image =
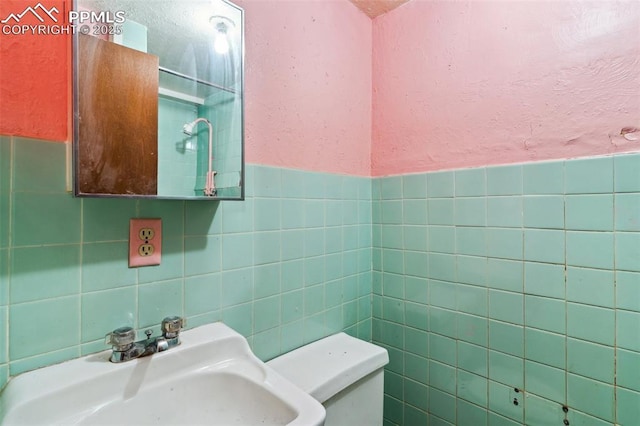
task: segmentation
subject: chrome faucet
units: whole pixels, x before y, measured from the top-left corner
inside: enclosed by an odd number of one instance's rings
[[[162,336],[152,337],[152,330],[145,330],[146,339],[135,342],[136,335],[135,330],[131,327],[122,327],[114,330],[106,335],[106,339],[105,343],[112,346],[112,353],[109,360],[114,363],[118,363],[127,361],[167,350],[180,344],[180,339],[179,335],[181,330],[186,324],[186,320],[180,317],[172,316],[163,319],[161,325]]]

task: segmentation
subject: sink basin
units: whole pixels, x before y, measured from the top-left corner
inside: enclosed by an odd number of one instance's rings
[[[109,351],[88,356],[23,374],[11,379],[0,396],[0,425],[50,425],[54,424],[63,425],[149,425],[153,424],[176,425],[323,425],[325,412],[321,404],[289,382],[257,358],[251,351],[245,338],[222,323],[216,323],[203,326],[181,333],[182,344],[167,351],[119,364],[108,362]]]

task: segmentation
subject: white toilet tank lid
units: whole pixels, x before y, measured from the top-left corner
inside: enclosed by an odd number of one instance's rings
[[[322,403],[342,390],[369,374],[385,366],[389,360],[386,349],[350,336],[344,333],[339,333],[304,346],[272,360],[266,363],[290,381]]]

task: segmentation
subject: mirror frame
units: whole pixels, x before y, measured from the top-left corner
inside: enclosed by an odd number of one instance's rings
[[[180,196],[172,196],[133,194],[113,194],[80,192],[78,179],[80,163],[79,158],[79,146],[81,142],[79,138],[79,60],[79,32],[75,30],[72,39],[72,84],[73,120],[72,157],[72,180],[74,197],[87,198],[114,198],[137,199],[150,199],[194,201],[244,201],[246,192],[245,133],[245,13],[243,8],[227,0],[218,0],[240,11],[240,20],[242,31],[240,35],[241,41],[240,45],[241,51],[239,56],[241,64],[239,72],[242,90],[240,94],[240,109],[241,113],[240,122],[240,145],[240,197]],[[78,11],[78,0],[72,0],[72,9]],[[176,2],[171,0],[154,0],[158,2]]]

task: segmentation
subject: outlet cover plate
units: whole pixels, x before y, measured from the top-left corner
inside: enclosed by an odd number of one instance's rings
[[[160,265],[161,261],[162,241],[162,221],[158,218],[152,218],[148,219],[130,219],[129,248],[129,267],[134,267]]]

